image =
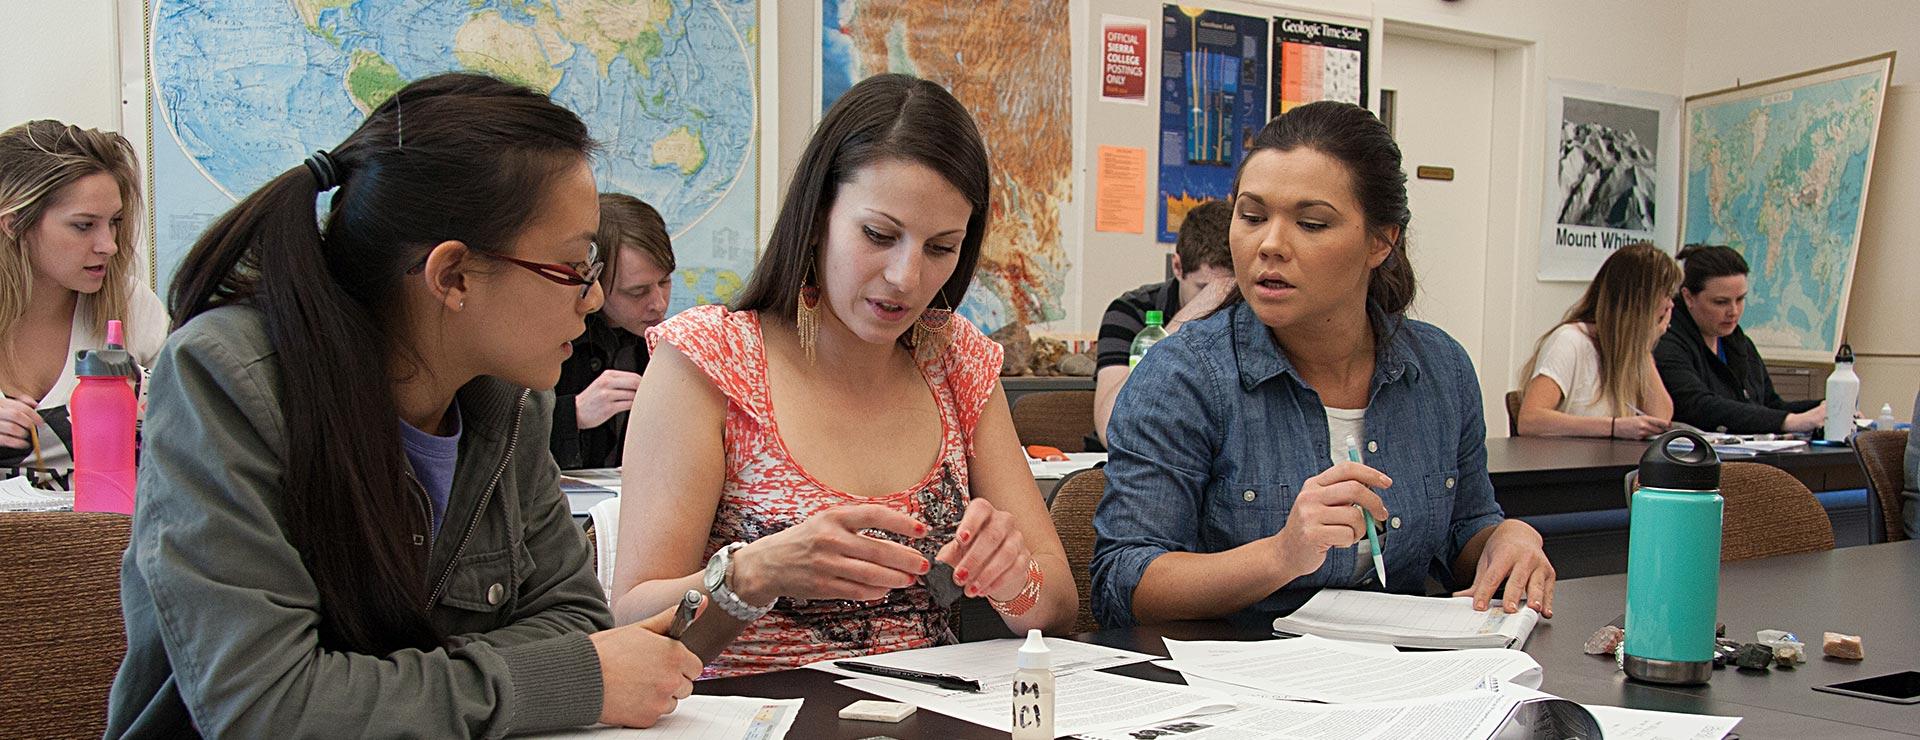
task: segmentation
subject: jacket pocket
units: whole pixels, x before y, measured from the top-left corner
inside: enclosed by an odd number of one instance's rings
[[[444,606],[480,613],[496,613],[510,608],[518,593],[516,571],[524,568],[517,569],[513,549],[502,548],[496,550],[463,555],[456,563],[440,602]]]

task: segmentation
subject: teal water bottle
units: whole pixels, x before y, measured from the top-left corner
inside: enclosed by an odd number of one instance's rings
[[[1622,665],[1627,675],[1637,680],[1666,684],[1701,684],[1711,677],[1715,642],[1723,505],[1719,491],[1720,463],[1714,450],[1700,434],[1676,429],[1656,438],[1640,460],[1638,488],[1631,494],[1627,596]],[[1676,452],[1671,445],[1683,439],[1692,444]]]

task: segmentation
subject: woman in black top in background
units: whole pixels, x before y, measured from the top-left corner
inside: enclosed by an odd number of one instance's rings
[[[1749,265],[1737,251],[1724,246],[1688,245],[1675,257],[1684,264],[1684,276],[1675,317],[1653,351],[1657,369],[1674,402],[1674,420],[1707,430],[1737,433],[1808,432],[1823,426],[1826,412],[1823,401],[1784,401],[1776,392],[1756,347],[1739,327],[1749,286]]]

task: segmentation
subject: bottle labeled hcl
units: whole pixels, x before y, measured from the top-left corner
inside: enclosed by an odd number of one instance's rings
[[[1039,629],[1030,629],[1024,644],[1018,649],[1017,668],[1012,680],[1012,728],[1011,735],[1013,740],[1054,740],[1055,681],[1050,665],[1050,652]]]

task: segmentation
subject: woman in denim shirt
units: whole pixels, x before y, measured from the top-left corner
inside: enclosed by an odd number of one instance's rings
[[[1403,317],[1415,291],[1403,234],[1410,218],[1399,150],[1382,124],[1362,107],[1315,102],[1277,117],[1260,132],[1236,179],[1230,233],[1238,293],[1218,312],[1157,344],[1121,393],[1109,429],[1108,490],[1094,517],[1098,538],[1092,565],[1094,615],[1106,626],[1228,616],[1266,616],[1292,610],[1322,587],[1378,589],[1359,506],[1386,526],[1384,557],[1390,591],[1428,594],[1430,580],[1449,590],[1465,583],[1479,610],[1498,594],[1510,612],[1524,602],[1550,616],[1554,575],[1536,531],[1521,521],[1503,519],[1486,472],[1481,396],[1470,359],[1461,346],[1437,327]],[[1347,461],[1347,436],[1354,438],[1366,464]]]

